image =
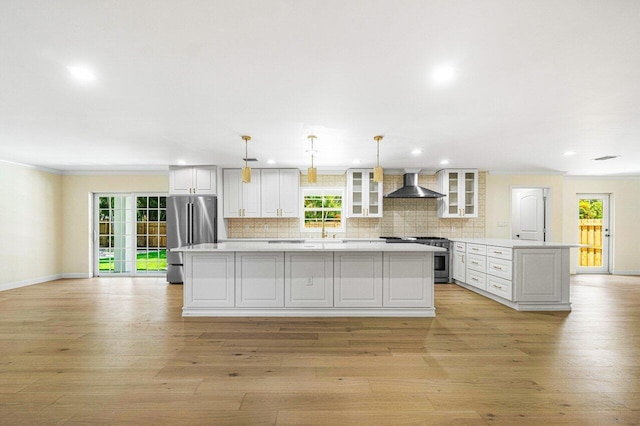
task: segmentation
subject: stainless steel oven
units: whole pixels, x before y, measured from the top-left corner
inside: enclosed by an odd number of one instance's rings
[[[387,243],[415,243],[435,246],[444,248],[447,250],[443,252],[434,252],[434,283],[446,283],[450,282],[450,261],[449,256],[450,242],[448,239],[440,237],[380,237],[386,240]]]

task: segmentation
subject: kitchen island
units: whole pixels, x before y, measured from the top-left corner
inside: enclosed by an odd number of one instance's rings
[[[445,249],[419,244],[388,244],[380,241],[332,242],[327,241],[313,242],[226,242],[215,244],[202,244],[174,249],[184,253],[185,280],[183,294],[183,316],[412,316],[435,317],[433,269],[433,253]]]
[[[580,245],[548,242],[502,239],[472,238],[452,238],[452,277],[454,283],[520,311],[571,311],[570,297],[569,249]]]

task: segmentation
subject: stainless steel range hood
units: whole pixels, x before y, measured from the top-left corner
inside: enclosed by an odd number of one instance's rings
[[[446,195],[418,186],[418,173],[405,173],[403,176],[403,187],[384,196],[386,198],[440,198]]]

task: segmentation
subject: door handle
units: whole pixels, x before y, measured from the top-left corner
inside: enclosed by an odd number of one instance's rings
[[[517,236],[515,237],[520,238],[520,235],[518,234],[515,235]]]

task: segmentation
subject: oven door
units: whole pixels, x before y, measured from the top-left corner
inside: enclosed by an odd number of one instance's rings
[[[449,252],[434,252],[434,283],[449,283]]]

